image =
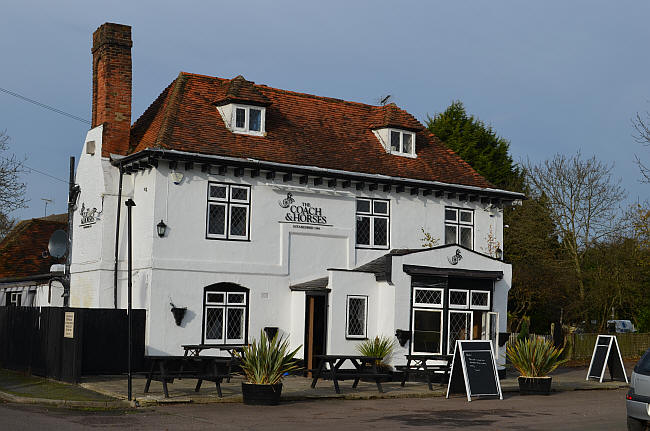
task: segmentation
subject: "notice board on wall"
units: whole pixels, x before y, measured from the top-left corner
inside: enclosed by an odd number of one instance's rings
[[[628,383],[628,381],[617,340],[614,335],[598,335],[594,348],[586,380],[593,379],[598,379],[601,383],[604,377],[605,369],[609,368],[611,380],[620,380]]]
[[[446,397],[454,393],[465,393],[469,402],[474,397],[496,397],[503,398],[491,341],[487,340],[457,340],[452,365]]]

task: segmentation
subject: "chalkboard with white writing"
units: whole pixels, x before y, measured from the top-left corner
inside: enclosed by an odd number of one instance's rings
[[[466,393],[469,402],[472,397],[481,396],[494,396],[502,399],[501,389],[491,342],[483,340],[457,340],[447,394],[447,399],[451,393]]]

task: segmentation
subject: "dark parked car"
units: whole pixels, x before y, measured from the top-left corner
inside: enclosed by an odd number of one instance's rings
[[[630,382],[630,388],[626,398],[627,420],[628,430],[633,431],[642,431],[647,429],[650,418],[650,349],[648,349],[636,365],[632,374]]]

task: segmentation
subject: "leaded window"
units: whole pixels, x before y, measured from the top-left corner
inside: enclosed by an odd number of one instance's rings
[[[246,240],[250,239],[250,186],[244,185],[208,182],[208,195],[206,223],[206,237],[210,239],[219,239]]]
[[[346,336],[348,338],[367,338],[367,313],[368,309],[367,302],[367,296],[347,296],[347,303]]]
[[[469,249],[473,249],[474,226],[474,212],[471,210],[467,210],[458,208],[446,207],[445,210],[445,244],[459,244]]]
[[[469,304],[468,300],[469,294],[469,290],[453,289],[449,289],[449,308],[460,308],[464,309],[468,308]]]
[[[433,288],[415,287],[413,290],[413,307],[426,307],[441,308],[443,305],[443,301],[444,289],[438,288]]]
[[[204,342],[214,344],[245,344],[247,332],[248,291],[246,289],[234,284],[226,283],[222,283],[206,288],[204,300]]]
[[[358,248],[368,248],[389,249],[390,216],[390,204],[388,200],[374,199],[364,199],[356,200],[356,244]]]
[[[470,293],[471,309],[480,310],[490,310],[490,291],[471,290]]]

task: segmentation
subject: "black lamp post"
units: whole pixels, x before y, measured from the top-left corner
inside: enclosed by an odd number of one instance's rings
[[[167,225],[165,224],[163,220],[161,220],[157,225],[157,233],[160,238],[164,237],[166,230]]]
[[[132,401],[132,319],[132,207],[136,206],[135,202],[130,198],[125,202],[128,212],[127,226],[128,238],[127,237],[128,244],[128,320],[128,357],[127,361],[128,381],[128,400]]]

